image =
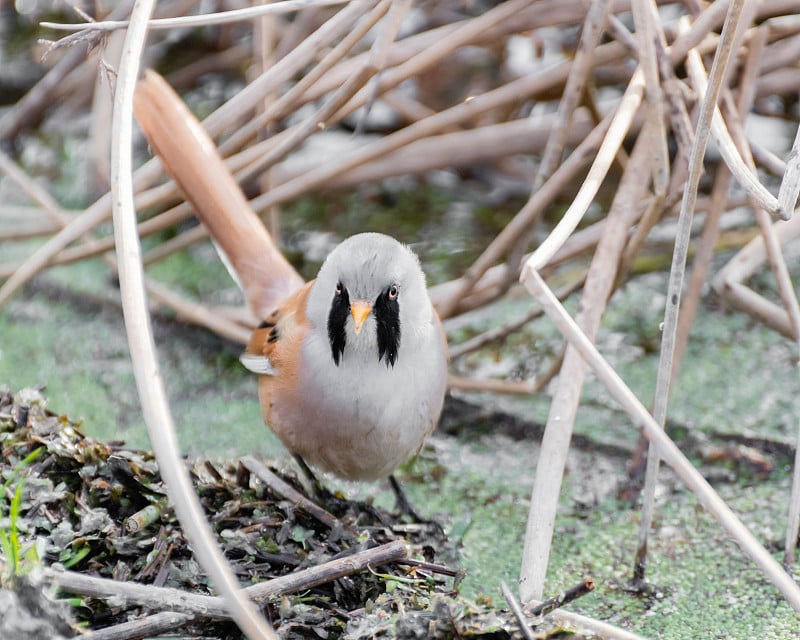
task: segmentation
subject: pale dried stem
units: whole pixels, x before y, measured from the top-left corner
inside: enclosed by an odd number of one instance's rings
[[[155,301],[174,310],[179,319],[206,328],[220,336],[239,344],[246,345],[252,333],[252,326],[246,327],[239,323],[228,318],[224,315],[206,305],[187,300],[164,285],[150,278],[146,278],[145,283],[149,296]]]
[[[718,49],[715,56],[708,85],[704,92],[694,142],[689,160],[689,178],[683,194],[667,291],[662,339],[653,405],[653,419],[662,429],[665,422],[669,397],[681,296],[691,231],[691,224],[696,202],[698,186],[703,170],[703,160],[723,82],[736,40],[737,28],[744,4],[743,0],[732,0],[723,28]],[[644,580],[646,568],[648,535],[652,522],[660,452],[650,445],[648,453],[637,551],[634,563],[634,579]],[[699,59],[699,55],[690,51],[688,55]]]
[[[788,219],[792,212],[781,211],[778,201],[758,180],[757,175],[750,169],[737,148],[718,108],[715,108],[714,116],[712,122],[712,133],[722,156],[732,174],[739,184],[758,204],[762,208],[772,213],[779,213],[783,219]],[[703,96],[706,92],[706,80],[701,58],[694,49],[688,56],[687,70],[698,93]]]
[[[726,206],[731,174],[723,163],[717,169],[711,196],[711,206],[707,213],[699,245],[693,261],[691,273],[679,314],[672,374],[672,383],[676,379],[694,320],[698,309],[703,286],[706,282],[718,235],[720,218]],[[767,28],[757,29],[756,37],[751,38],[745,65],[739,83],[739,97],[737,109],[742,118],[750,111],[754,97],[755,79],[759,72],[765,43],[769,33]]]
[[[500,260],[502,256],[513,244],[519,235],[525,232],[573,179],[589,159],[594,156],[606,137],[614,117],[610,115],[595,127],[543,185],[540,189],[533,193],[523,207],[486,248],[460,279],[456,288],[450,292],[447,298],[438,301],[437,308],[443,318],[455,313],[462,301],[480,281],[489,269]]]
[[[509,335],[521,329],[535,319],[542,315],[542,310],[535,306],[519,318],[493,329],[484,332],[470,339],[456,345],[449,345],[449,354],[451,361],[484,347],[489,344],[503,340]],[[561,289],[557,294],[560,300],[564,300],[575,292],[582,286],[584,281],[582,276],[571,284]]]
[[[177,516],[199,562],[223,597],[240,629],[251,639],[273,639],[277,636],[252,603],[242,594],[236,579],[216,542],[183,463],[165,391],[161,380],[147,307],[140,245],[136,232],[136,216],[133,197],[132,142],[133,99],[141,56],[147,34],[147,23],[155,4],[154,0],[139,0],[133,7],[121,58],[115,94],[112,120],[115,134],[112,140],[111,160],[112,209],[119,268],[121,298],[132,363],[143,414],[156,458]]]
[[[603,31],[610,0],[592,0],[581,30],[581,35],[572,66],[559,104],[555,122],[541,158],[533,184],[532,191],[538,190],[560,163],[571,121],[583,95],[588,78],[593,66],[593,56]]]
[[[60,228],[67,224],[70,218],[52,196],[29,176],[10,158],[0,150],[0,172],[4,173],[18,184],[34,203],[39,204],[50,219],[53,224]]]
[[[366,126],[367,117],[378,97],[380,90],[378,79],[387,66],[388,59],[392,46],[395,42],[403,22],[414,0],[396,0],[392,3],[389,13],[381,25],[380,31],[371,48],[366,67],[373,67],[376,71],[367,88],[368,94],[367,101],[356,125],[355,135],[362,135]]]
[[[529,395],[540,391],[545,383],[541,381],[538,376],[532,380],[520,380],[478,379],[471,377],[460,376],[455,374],[448,375],[448,388],[468,392],[488,392],[498,394],[518,395],[525,394]]]
[[[640,53],[638,59],[644,74],[649,126],[644,131],[649,136],[652,146],[653,190],[657,196],[663,196],[666,192],[669,180],[669,155],[667,147],[667,136],[664,118],[664,95],[661,87],[656,49],[656,44],[660,39],[655,26],[657,19],[657,10],[653,0],[633,0],[632,5],[634,21],[638,38]]]
[[[257,477],[273,491],[303,510],[331,529],[339,528],[342,523],[332,514],[315,503],[282,479],[265,465],[251,456],[246,456],[239,461],[247,469]]]
[[[212,26],[252,20],[269,14],[284,13],[305,9],[324,6],[343,4],[349,0],[279,0],[274,3],[194,16],[184,16],[173,18],[150,19],[148,26],[151,30]],[[107,32],[129,27],[130,22],[126,20],[109,20],[84,23],[60,23],[44,21],[40,23],[41,27],[70,32]]]
[[[537,463],[526,532],[520,576],[520,597],[523,602],[542,598],[561,485],[575,417],[585,374],[585,365],[578,352],[569,346],[565,355],[552,401]],[[587,274],[580,305],[579,324],[591,338],[596,334],[604,310],[611,293],[621,255],[625,245],[627,231],[641,213],[637,204],[643,195],[652,170],[646,160],[650,153],[641,135],[636,143],[628,168],[623,175],[607,217],[605,230],[599,242]],[[525,262],[523,273],[537,273],[534,259]]]
[[[594,54],[603,33],[609,8],[609,0],[593,0],[590,6],[582,26],[581,35],[571,69],[567,78],[556,115],[556,120],[552,128],[535,176],[533,181],[532,192],[536,192],[552,174],[562,157],[570,128],[576,110],[584,94],[594,62]],[[508,285],[517,280],[517,275],[524,255],[528,248],[536,228],[536,224],[532,224],[516,238],[507,258],[508,270]]]
[[[527,261],[528,267],[539,270],[546,266],[550,260],[561,247],[576,228],[588,209],[605,177],[618,150],[633,121],[634,116],[640,105],[644,88],[644,76],[639,68],[634,74],[619,105],[606,135],[597,153],[589,173],[582,183],[579,192],[557,225]]]

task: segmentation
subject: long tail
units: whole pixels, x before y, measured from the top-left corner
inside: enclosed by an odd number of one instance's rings
[[[222,160],[215,146],[198,121],[164,79],[154,71],[148,70],[138,84],[134,104],[134,112],[151,145],[212,237],[232,268],[252,310],[262,320],[285,298],[303,285],[303,280],[278,249],[262,222],[250,207],[244,195]]]

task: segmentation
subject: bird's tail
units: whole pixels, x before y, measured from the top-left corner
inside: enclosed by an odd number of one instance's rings
[[[237,183],[223,162],[214,144],[195,117],[163,78],[149,69],[138,83],[134,104],[134,113],[152,147],[193,208],[197,216],[207,228],[229,270],[241,287],[252,310],[260,320],[265,318],[283,299],[303,285],[303,279],[283,256],[259,218],[251,208]]]

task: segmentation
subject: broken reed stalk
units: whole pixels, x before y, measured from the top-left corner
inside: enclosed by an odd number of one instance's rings
[[[561,607],[593,591],[595,587],[594,579],[588,578],[580,583],[539,603],[528,608],[529,614],[533,616],[544,616]]]
[[[195,615],[170,611],[165,611],[101,629],[82,633],[71,640],[138,640],[144,638],[160,636],[181,628],[195,619]]]
[[[70,571],[47,568],[44,572],[44,579],[62,591],[95,598],[121,598],[129,607],[138,606],[154,611],[166,610],[208,618],[231,619],[231,612],[224,598],[187,592],[178,589],[111,580]],[[405,558],[408,550],[404,541],[397,540],[289,574],[246,587],[242,591],[251,601],[261,603],[277,596],[306,590],[364,570],[368,568],[392,563]]]
[[[233,619],[245,635],[254,640],[270,640],[278,638],[252,603],[242,594],[235,576],[218,546],[183,463],[165,390],[161,381],[147,306],[140,244],[136,232],[132,161],[133,101],[140,61],[147,33],[147,24],[155,4],[154,0],[139,0],[133,7],[121,57],[114,99],[112,123],[116,135],[112,138],[111,159],[112,213],[118,257],[121,298],[132,363],[143,414],[156,458],[176,514],[199,562],[231,611]]]

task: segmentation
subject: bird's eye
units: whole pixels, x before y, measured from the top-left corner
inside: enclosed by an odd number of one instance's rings
[[[388,296],[389,300],[394,300],[398,297],[399,293],[399,288],[397,284],[392,284],[388,290]]]
[[[342,294],[343,290],[343,286],[341,282],[337,282],[337,284],[335,290],[335,294],[338,296]]]

